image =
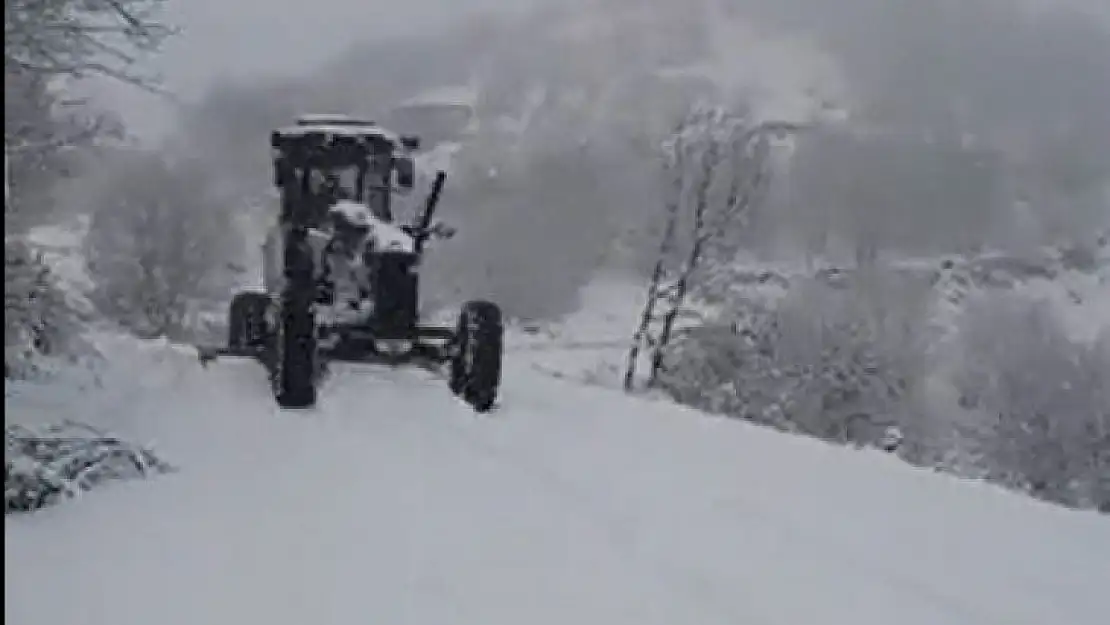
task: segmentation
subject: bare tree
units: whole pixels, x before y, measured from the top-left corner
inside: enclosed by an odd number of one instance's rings
[[[4,156],[6,217],[25,199],[36,201],[42,197],[25,198],[24,190],[45,186],[44,176],[63,174],[65,169],[58,156],[75,146],[84,145],[106,131],[117,135],[121,127],[111,116],[83,111],[84,102],[65,97],[66,82],[101,75],[149,90],[158,91],[156,76],[141,71],[143,55],[154,51],[175,31],[157,18],[166,0],[7,0],[5,8],[5,152]]]
[[[53,77],[10,67],[5,76],[4,126],[5,134],[5,224],[10,233],[47,220],[52,213],[51,191],[56,183],[78,172],[82,157],[104,139],[114,140],[122,135],[122,124],[110,113],[90,112],[78,102],[69,101],[53,84]]]
[[[628,355],[624,384],[627,390],[633,387],[641,350],[646,346],[651,350],[648,384],[653,384],[662,366],[663,355],[706,252],[731,227],[743,223],[752,209],[763,197],[770,174],[770,139],[798,131],[799,125],[785,122],[758,122],[747,112],[732,112],[717,108],[697,107],[676,126],[673,136],[663,145],[664,169],[670,188],[670,196],[665,205],[665,224],[656,262],[649,282],[647,300]]]
[[[81,78],[96,75],[103,75],[149,89],[155,84],[153,77],[140,70],[143,54],[156,51],[173,30],[157,18],[166,0],[7,0],[5,10],[5,65],[40,74]]]

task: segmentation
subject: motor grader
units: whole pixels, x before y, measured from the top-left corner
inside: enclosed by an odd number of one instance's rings
[[[445,372],[450,390],[480,413],[493,409],[501,379],[503,333],[502,316],[497,304],[479,299],[463,304],[453,327],[421,324],[419,305],[419,273],[427,241],[451,236],[454,230],[433,220],[447,174],[438,171],[420,209],[405,224],[394,217],[394,199],[414,192],[414,151],[420,147],[417,136],[396,134],[372,122],[343,116],[303,116],[293,125],[272,131],[273,179],[281,200],[263,245],[263,289],[237,293],[229,304],[227,345],[200,349],[202,363],[226,356],[255,357],[267,367],[275,399],[282,408],[313,407],[328,364],[337,361],[419,365]]]

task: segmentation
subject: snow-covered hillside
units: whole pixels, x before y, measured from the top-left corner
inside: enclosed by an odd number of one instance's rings
[[[1055,508],[981,483],[964,482],[910,467],[886,455],[837,447],[553,377],[526,364],[540,363],[540,350],[510,360],[502,409],[478,418],[426,372],[349,365],[336,371],[314,412],[279,412],[272,404],[262,369],[251,362],[223,362],[203,370],[190,352],[161,343],[100,342],[112,365],[97,386],[22,386],[6,393],[7,415],[33,421],[79,416],[154,447],[181,470],[146,481],[119,483],[29,516],[8,517],[5,528],[5,617],[20,624],[356,623],[658,623],[1045,624],[1094,625],[1104,618],[1104,580],[1110,579],[1110,524],[1101,516]]]

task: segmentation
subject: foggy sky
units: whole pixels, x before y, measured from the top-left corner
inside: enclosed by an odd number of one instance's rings
[[[523,10],[541,0],[261,0],[170,0],[167,5],[168,21],[181,28],[181,34],[169,42],[162,52],[150,59],[149,64],[163,79],[163,87],[187,102],[197,98],[220,77],[231,76],[247,81],[260,76],[305,74],[355,43],[381,38],[400,37],[439,27],[450,19],[477,12],[494,11],[500,13]],[[122,113],[132,133],[144,138],[168,133],[175,114],[173,104],[125,85],[109,83],[94,85],[93,90],[106,105]]]

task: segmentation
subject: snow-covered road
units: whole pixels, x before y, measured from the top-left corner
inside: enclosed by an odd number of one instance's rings
[[[105,424],[155,447],[182,470],[148,481],[117,484],[33,515],[5,520],[5,617],[17,625],[384,624],[499,624],[990,625],[1095,625],[1104,621],[1110,566],[1110,524],[1105,517],[1053,508],[989,486],[920,471],[876,452],[857,452],[541,375],[528,367],[509,368],[502,410],[479,418],[449,394],[443,382],[424,372],[353,366],[338,368],[314,411],[282,413],[272,406],[261,368],[249,362],[222,362],[203,371],[189,354],[165,346],[145,346],[118,367],[116,382],[143,380],[126,395],[90,391],[84,405],[113,411]],[[10,396],[8,408],[55,410],[73,402],[69,397]]]

